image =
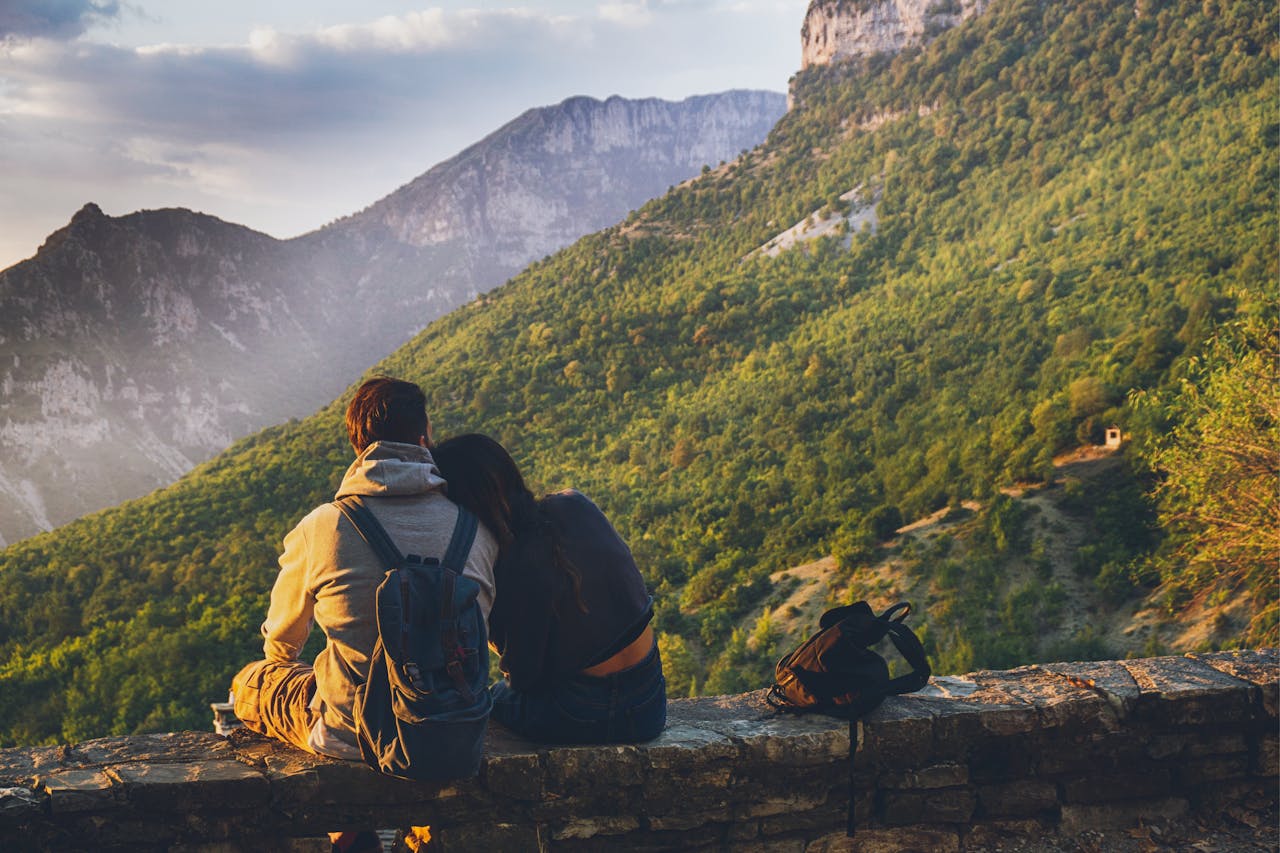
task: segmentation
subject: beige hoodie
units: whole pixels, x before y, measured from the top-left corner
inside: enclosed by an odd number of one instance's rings
[[[318,752],[356,759],[353,712],[355,686],[367,680],[370,657],[376,640],[375,595],[386,569],[347,519],[330,503],[313,509],[286,537],[267,617],[262,626],[265,659],[287,663],[297,660],[314,624],[318,624],[328,641],[314,662],[317,690],[312,704],[322,715],[310,739]],[[357,495],[373,498],[365,502],[403,553],[440,557],[445,551],[456,520],[457,508],[444,494],[445,485],[428,451],[416,445],[377,441],[360,454],[346,472],[335,497]],[[487,621],[494,594],[493,566],[498,547],[490,533],[481,525],[462,573],[480,584],[479,603]]]

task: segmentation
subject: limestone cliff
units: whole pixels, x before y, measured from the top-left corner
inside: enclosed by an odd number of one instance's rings
[[[769,92],[733,91],[680,101],[572,98],[552,107],[529,110],[488,137],[462,151],[366,209],[300,241],[355,285],[364,298],[379,306],[376,321],[361,334],[383,334],[388,310],[398,314],[392,343],[359,365],[365,368],[436,317],[510,277],[532,261],[556,251],[584,235],[621,221],[631,210],[710,166],[758,145],[785,110],[784,95]]]
[[[883,53],[896,53],[908,46],[921,43],[981,12],[986,8],[988,0],[812,0],[802,27],[802,69]]]

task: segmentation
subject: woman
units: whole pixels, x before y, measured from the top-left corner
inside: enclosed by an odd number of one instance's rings
[[[499,540],[499,554],[495,567],[496,596],[489,620],[490,642],[497,649],[505,679],[491,687],[494,699],[493,718],[521,735],[537,740],[586,743],[635,742],[651,739],[661,732],[666,718],[666,688],[652,627],[653,603],[628,548],[598,507],[581,493],[570,490],[535,499],[512,458],[500,444],[484,435],[468,434],[445,441],[432,449],[436,464],[447,481],[449,497],[472,511]]]

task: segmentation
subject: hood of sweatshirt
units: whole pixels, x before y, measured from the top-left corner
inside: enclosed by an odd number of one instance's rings
[[[444,492],[445,481],[440,474],[429,451],[415,444],[380,441],[372,444],[359,455],[347,470],[335,497],[339,499],[351,495],[374,496],[418,495],[434,491]]]

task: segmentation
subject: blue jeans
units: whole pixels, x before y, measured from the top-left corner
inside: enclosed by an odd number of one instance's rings
[[[494,699],[492,718],[517,733],[532,740],[563,743],[629,743],[650,740],[662,732],[666,719],[666,685],[656,644],[648,656],[635,666],[607,676],[597,677],[579,674],[551,686],[533,691],[516,691],[504,679],[489,688]]]

